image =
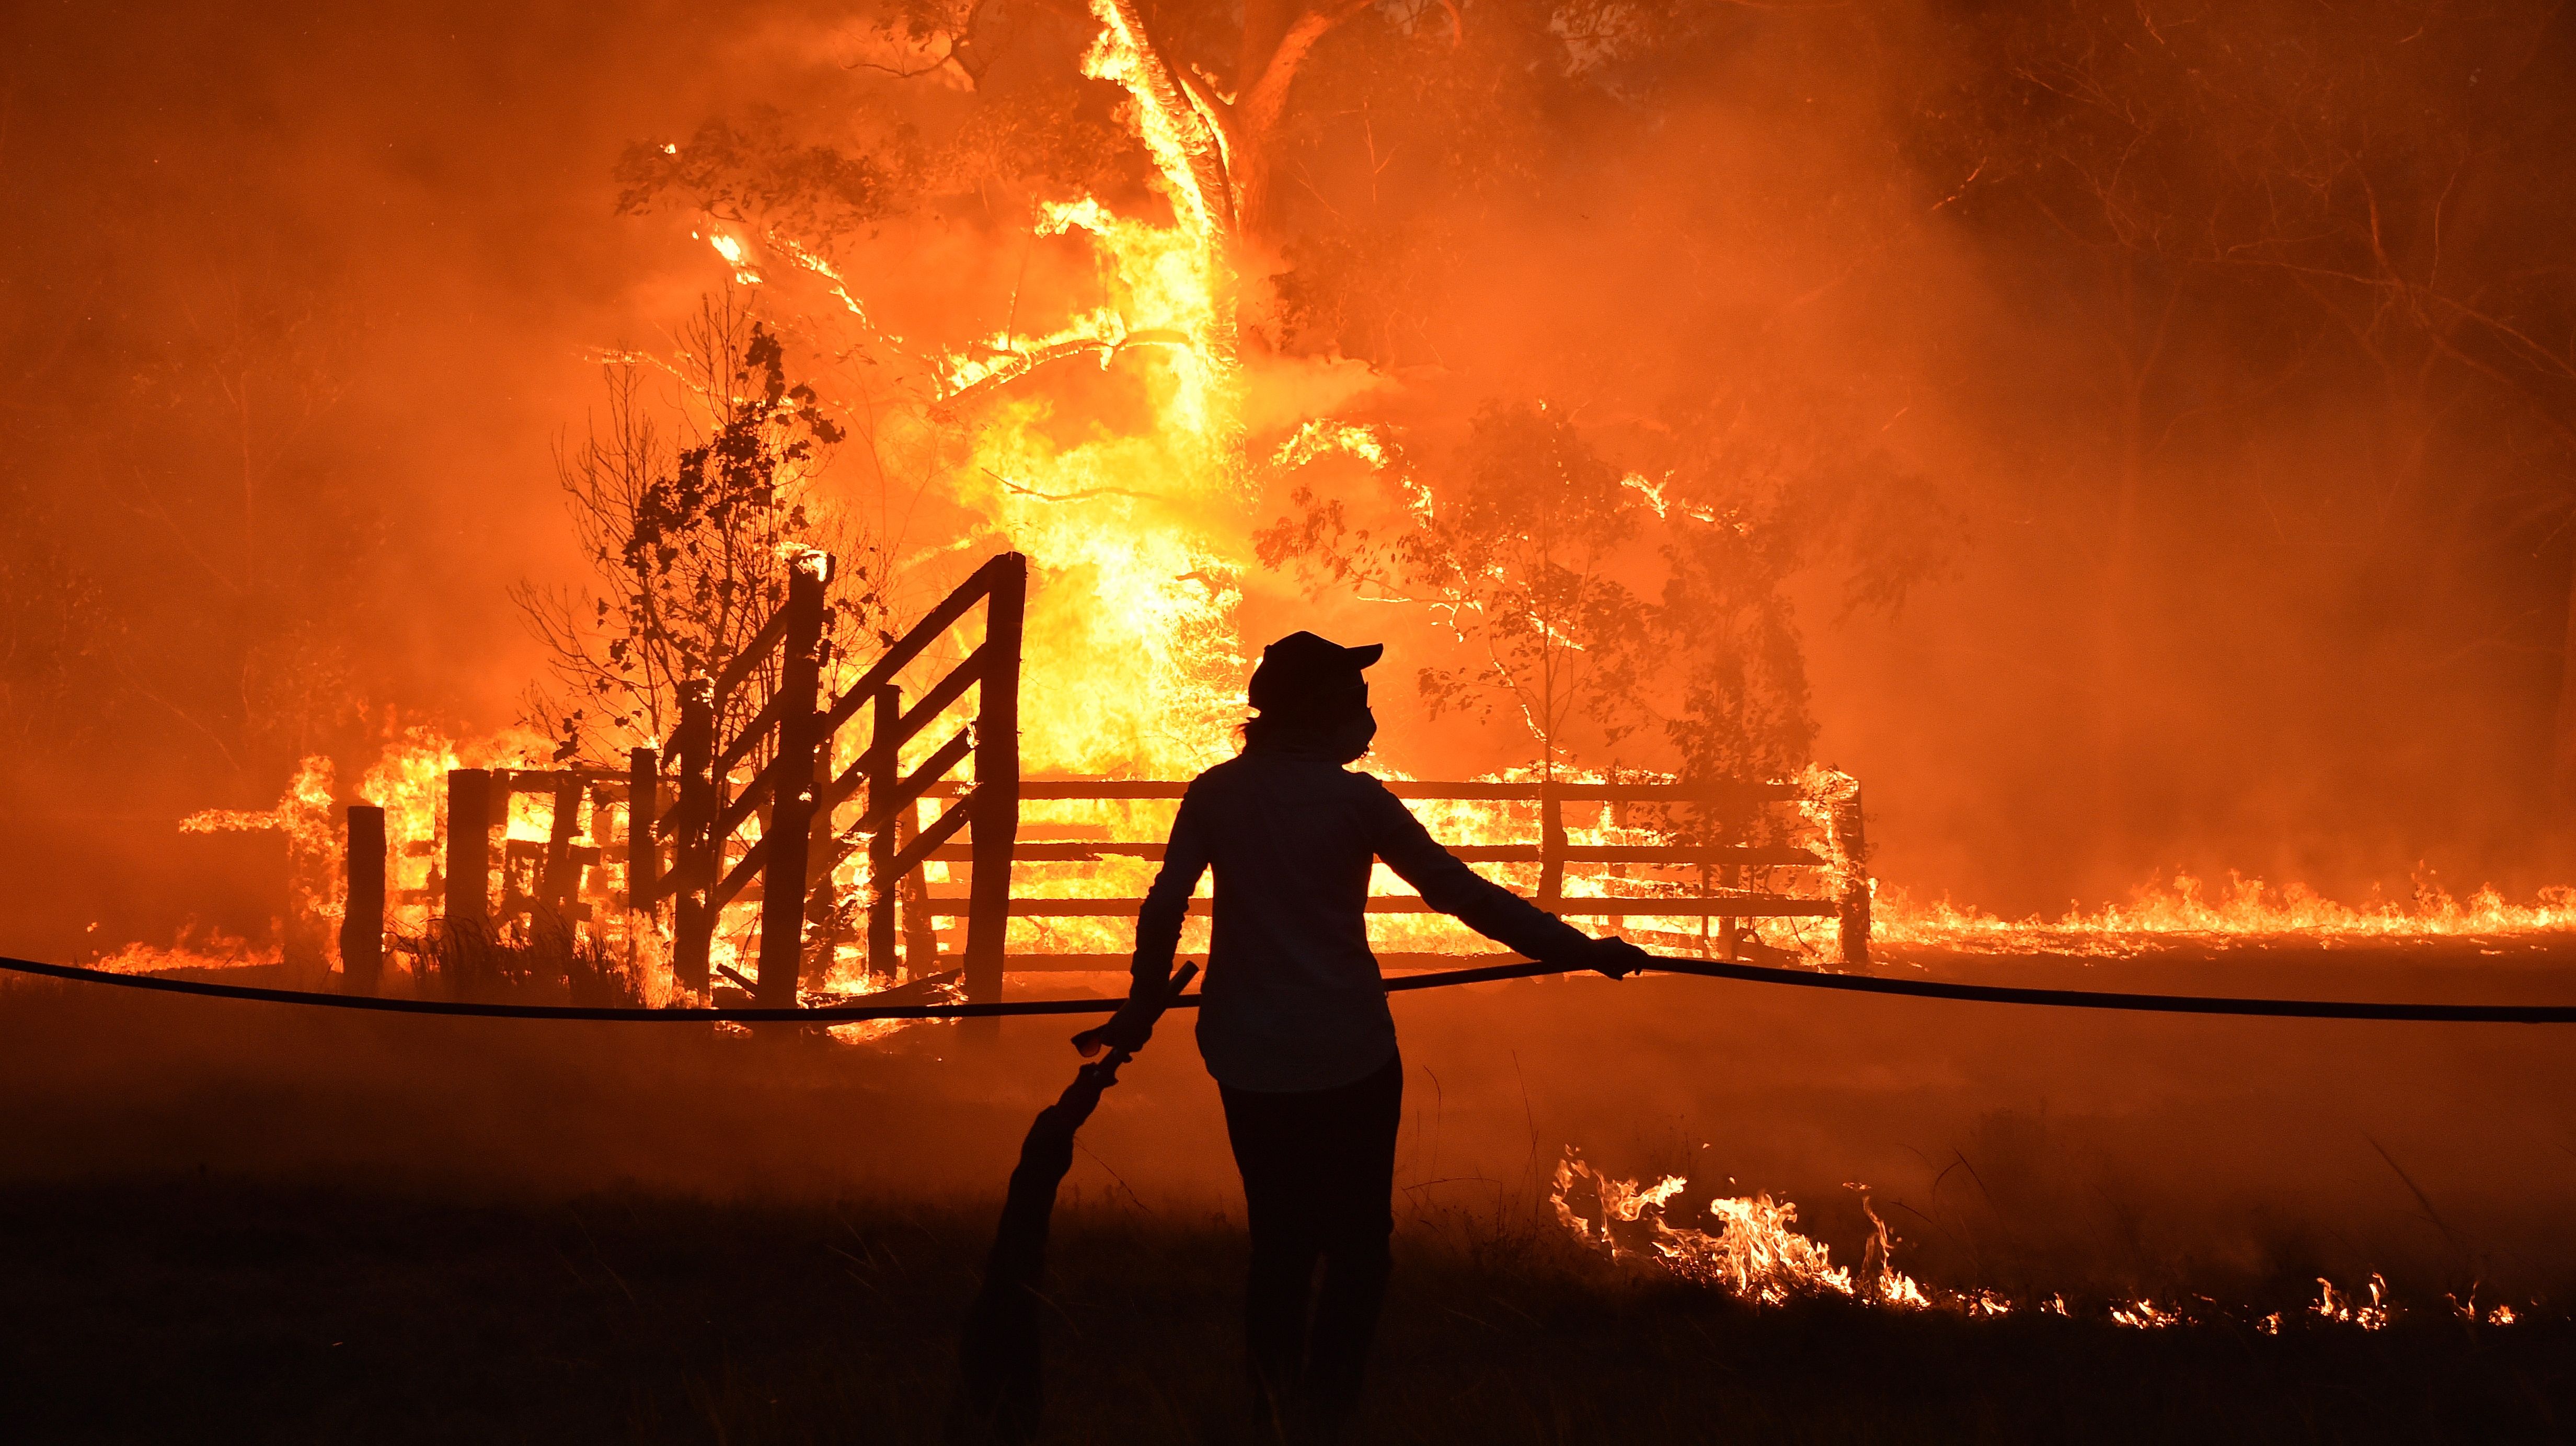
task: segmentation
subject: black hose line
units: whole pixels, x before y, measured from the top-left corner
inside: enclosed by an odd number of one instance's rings
[[[1656,956],[1655,971],[1709,978],[1911,998],[2135,1012],[2297,1019],[2541,1024],[2576,1023],[2576,1005],[2409,1004],[2081,991],[1970,984],[1810,971]],[[915,1020],[1113,1013],[1122,1001],[1113,998],[912,1005],[835,1005],[810,1008],[639,1008],[524,1005],[393,998],[275,989],[120,973],[0,957],[0,971],[194,996],[404,1014],[503,1019],[604,1022],[707,1022],[832,1024],[886,1019]],[[1384,983],[1390,993],[1581,971],[1532,961],[1400,976]],[[1197,1007],[1199,994],[1175,998],[1171,1008]]]

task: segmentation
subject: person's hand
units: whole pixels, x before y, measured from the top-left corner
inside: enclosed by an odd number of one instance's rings
[[[1651,967],[1655,957],[1624,938],[1597,938],[1592,941],[1587,962],[1591,968],[1613,979],[1624,978],[1627,974]]]
[[[1086,1059],[1094,1057],[1105,1048],[1124,1049],[1131,1053],[1140,1050],[1149,1039],[1153,1029],[1153,1021],[1130,1001],[1102,1025],[1073,1036],[1074,1048]]]

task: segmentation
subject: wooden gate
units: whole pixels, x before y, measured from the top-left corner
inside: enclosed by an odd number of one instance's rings
[[[634,909],[647,910],[672,900],[676,971],[693,988],[707,985],[712,939],[725,910],[740,901],[759,905],[756,975],[745,982],[761,1007],[794,1007],[799,979],[828,970],[836,909],[828,881],[834,869],[859,850],[868,854],[865,951],[871,973],[891,976],[898,956],[895,883],[962,831],[969,833],[973,892],[962,966],[969,1001],[997,1000],[1001,989],[1012,853],[1018,818],[1018,683],[1027,570],[1025,557],[1009,552],[993,558],[880,656],[864,675],[834,695],[823,691],[821,648],[829,558],[812,553],[795,564],[787,602],[721,675],[689,690],[668,761],[655,748],[635,748],[630,757],[629,879]],[[983,603],[985,636],[906,708],[894,679]],[[753,719],[728,739],[716,736],[723,703],[775,657],[779,685]],[[905,746],[963,699],[970,686],[976,692],[974,715],[907,774],[899,764]],[[936,822],[909,838],[909,805],[971,760],[974,775]],[[869,732],[853,763],[835,772],[833,740],[864,715]],[[768,759],[746,783],[735,781],[748,763]],[[756,815],[763,823],[756,840],[739,836]],[[809,948],[809,925],[825,948],[818,961]]]

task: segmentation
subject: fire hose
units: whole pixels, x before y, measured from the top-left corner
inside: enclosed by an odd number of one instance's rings
[[[2576,1005],[2437,1004],[2237,997],[2030,988],[1824,972],[1654,955],[1652,971],[1712,979],[1931,1000],[2152,1013],[2322,1020],[2543,1024],[2576,1023]],[[383,997],[268,988],[134,974],[0,957],[0,972],[211,998],[416,1015],[579,1022],[709,1022],[830,1024],[892,1019],[921,1020],[1113,1013],[1122,1002],[1114,998],[1060,998],[981,1003],[842,1005],[789,1008],[677,1006],[664,1008],[555,1006]],[[1590,967],[1523,961],[1402,976],[1384,981],[1390,993],[1581,972]],[[1194,1008],[1202,997],[1192,992],[1171,999],[1171,1008]]]

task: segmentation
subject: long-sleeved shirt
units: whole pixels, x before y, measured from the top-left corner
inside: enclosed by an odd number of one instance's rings
[[[1373,859],[1382,859],[1432,906],[1534,960],[1573,962],[1592,942],[1589,937],[1468,868],[1434,839],[1379,780],[1313,756],[1258,745],[1200,775],[1185,792],[1160,872],[1139,911],[1134,971],[1140,989],[1159,988],[1170,970],[1187,906],[1204,871],[1214,868],[1213,932],[1196,1034],[1210,1073],[1227,1085],[1266,1093],[1330,1089],[1365,1077],[1396,1055],[1397,1042],[1377,960],[1368,946],[1363,921]]]

